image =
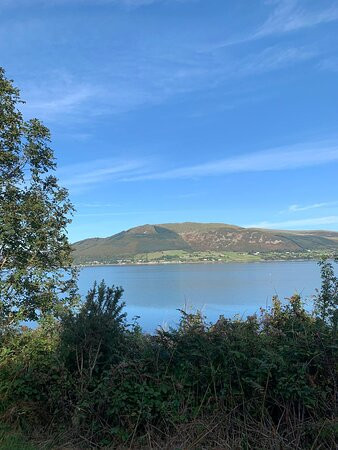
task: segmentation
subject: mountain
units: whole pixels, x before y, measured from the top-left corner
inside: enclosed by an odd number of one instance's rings
[[[333,252],[338,250],[338,232],[328,231],[294,231],[272,230],[253,228],[245,228],[237,226],[219,223],[200,223],[187,222],[152,225],[146,225],[135,227],[106,238],[92,238],[73,243],[74,257],[75,263],[105,262],[113,262],[132,259],[139,255],[152,255],[157,252],[162,252],[163,255],[173,255],[182,253],[187,254],[210,252],[224,252],[259,253],[263,254],[272,253],[298,253],[324,250]]]

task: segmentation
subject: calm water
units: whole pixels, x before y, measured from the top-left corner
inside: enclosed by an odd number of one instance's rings
[[[210,321],[215,321],[220,314],[231,317],[237,314],[244,316],[251,314],[263,307],[271,305],[271,297],[277,293],[281,299],[291,296],[296,290],[304,298],[308,298],[308,307],[312,307],[310,298],[320,285],[319,269],[316,262],[298,262],[235,263],[227,264],[189,264],[122,266],[89,267],[81,269],[79,280],[79,286],[81,294],[85,294],[95,280],[100,281],[104,279],[106,283],[118,285],[124,288],[124,299],[129,320],[136,315],[141,316],[139,322],[144,330],[151,332],[159,325],[177,325],[179,314],[176,309],[185,307],[189,312],[200,308]]]

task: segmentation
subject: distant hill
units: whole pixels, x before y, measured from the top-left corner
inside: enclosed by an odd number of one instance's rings
[[[181,251],[189,253],[202,252],[240,252],[244,253],[295,252],[318,251],[322,250],[331,251],[338,251],[338,232],[326,231],[289,231],[246,228],[220,223],[200,223],[187,222],[152,225],[146,225],[135,227],[106,238],[92,238],[73,243],[74,257],[75,263],[105,262],[113,262],[135,257],[136,255],[170,251]]]

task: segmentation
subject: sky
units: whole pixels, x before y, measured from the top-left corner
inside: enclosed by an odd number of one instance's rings
[[[285,229],[338,229],[338,1],[325,0],[0,0],[0,63],[19,88],[26,103],[22,110],[26,118],[39,117],[50,129],[58,166],[57,175],[62,185],[67,187],[76,210],[69,232],[71,242],[94,236],[105,237],[140,224],[190,221],[221,222],[238,225]]]

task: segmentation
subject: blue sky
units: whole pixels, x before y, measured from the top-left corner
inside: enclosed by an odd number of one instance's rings
[[[71,241],[96,236],[107,236],[139,224],[184,221],[222,222],[240,225],[292,229],[338,229],[338,2],[329,0],[12,0],[0,0],[0,42],[1,64],[21,89],[23,98],[27,101],[24,112],[27,117],[37,116],[51,129],[60,180],[69,190],[77,211],[69,231]]]

